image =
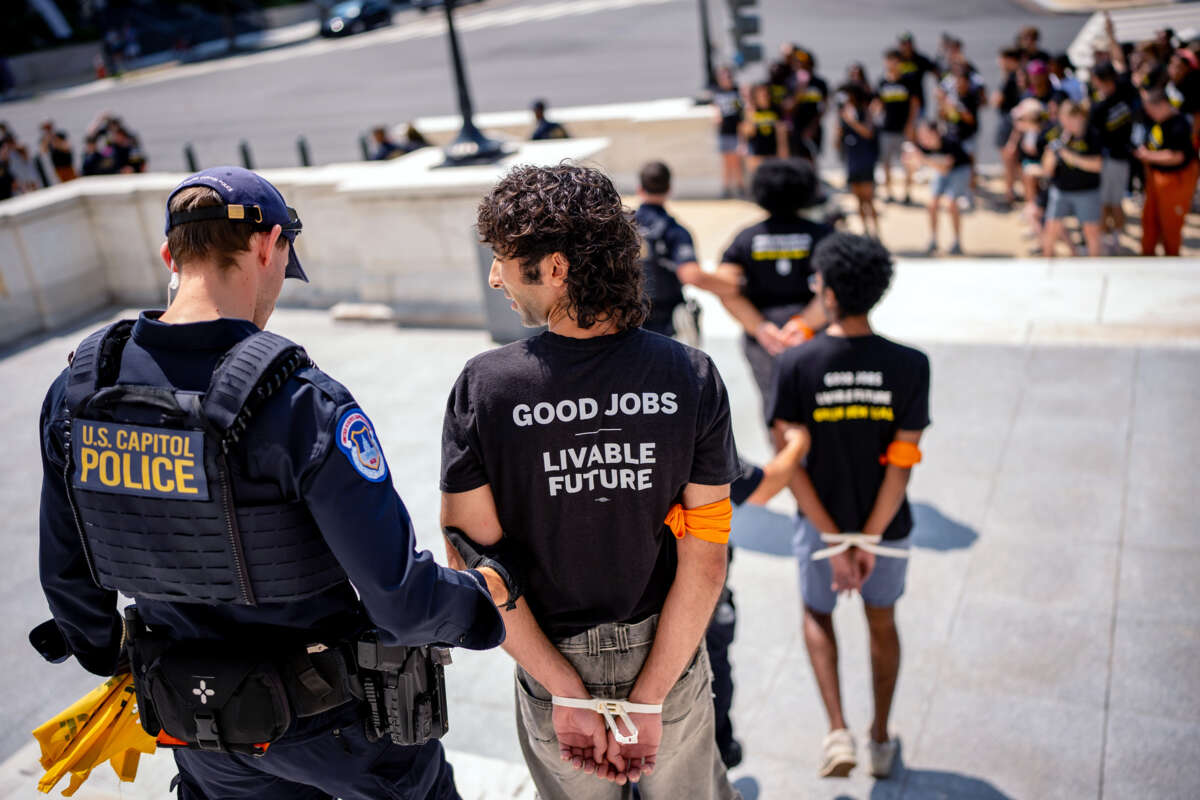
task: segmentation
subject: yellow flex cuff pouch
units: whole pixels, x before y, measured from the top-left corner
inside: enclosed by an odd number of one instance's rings
[[[677,539],[682,539],[687,533],[705,541],[722,544],[728,542],[731,529],[732,506],[728,497],[716,502],[690,509],[686,509],[680,504],[673,505],[666,518],[665,522]]]
[[[911,442],[893,441],[888,447],[885,454],[880,457],[880,464],[896,466],[902,468],[911,468],[922,460],[922,454],[919,448]]]

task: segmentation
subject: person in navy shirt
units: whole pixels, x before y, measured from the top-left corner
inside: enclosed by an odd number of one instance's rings
[[[499,578],[491,570],[456,571],[437,565],[428,551],[417,552],[411,518],[391,482],[386,458],[370,423],[347,388],[312,365],[299,367],[258,409],[228,455],[234,506],[290,503],[305,510],[345,576],[316,593],[291,602],[242,605],[134,597],[143,622],[172,641],[204,642],[233,651],[255,645],[281,649],[318,641],[346,641],[373,627],[384,645],[416,645],[436,643],[479,649],[498,646],[505,630],[486,583]],[[286,276],[307,280],[292,247],[301,223],[270,183],[243,168],[220,166],[187,178],[169,198],[167,240],[160,251],[179,293],[165,311],[145,311],[138,317],[120,354],[116,383],[202,393],[228,351],[266,326]],[[296,720],[262,759],[193,749],[176,749],[182,798],[252,798],[264,800],[315,796],[313,790],[344,798],[457,798],[451,771],[439,740],[411,748],[365,738],[363,706],[353,700],[330,710]],[[88,671],[109,676],[121,668],[124,634],[115,591],[103,588],[92,577],[92,556],[82,548],[65,471],[70,455],[71,412],[66,406],[68,370],[49,388],[39,422],[44,473],[40,522],[40,578],[50,609],[69,651]],[[177,213],[227,213],[236,206],[246,216],[171,223]],[[254,562],[254,540],[246,541],[247,560]]]

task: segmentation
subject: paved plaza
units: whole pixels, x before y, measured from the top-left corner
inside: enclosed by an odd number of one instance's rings
[[[880,332],[922,345],[932,358],[932,425],[912,485],[917,524],[907,592],[898,609],[904,656],[893,718],[905,768],[889,781],[872,782],[862,766],[847,780],[819,780],[815,774],[825,721],[803,645],[786,494],[768,508],[740,512],[733,527],[739,548],[730,574],[740,618],[734,648],[736,733],[745,743],[746,761],[733,773],[748,796],[767,798],[1193,798],[1200,795],[1200,689],[1195,679],[1200,655],[1200,515],[1194,499],[1198,491],[1200,335],[1195,262],[1164,261],[905,261],[877,316]],[[0,696],[0,797],[34,798],[37,770],[28,730],[99,682],[72,663],[48,666],[24,643],[27,630],[48,615],[36,578],[38,464],[35,425],[44,389],[94,320],[0,354],[0,433],[9,447],[0,475],[0,537],[6,557],[0,565],[0,667],[6,677]],[[381,434],[396,485],[412,512],[421,545],[442,552],[437,525],[439,438],[444,400],[463,361],[491,344],[482,331],[419,330],[332,321],[325,311],[280,310],[270,327],[305,344],[318,364],[351,387]],[[449,674],[452,725],[447,740],[467,799],[532,798],[514,732],[510,658],[500,652],[457,652]],[[731,320],[706,302],[707,343],[731,391],[739,449],[759,461],[768,455],[753,388]],[[842,602],[837,612],[848,718],[862,746],[870,711],[866,632],[859,601]],[[164,798],[173,764],[161,754],[144,761],[139,782],[118,792],[106,765],[77,797]],[[706,227],[699,237],[702,253],[728,231]]]

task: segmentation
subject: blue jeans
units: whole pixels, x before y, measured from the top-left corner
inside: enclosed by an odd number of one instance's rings
[[[366,740],[359,704],[353,703],[339,709],[296,721],[284,737],[271,745],[266,755],[259,757],[191,750],[175,750],[175,757],[179,772],[179,800],[382,800],[460,800],[440,740],[413,747],[395,745],[386,737],[372,744]]]
[[[638,784],[642,800],[741,800],[729,782],[716,745],[710,669],[706,649],[701,645],[662,705],[663,733],[653,773],[642,778]],[[613,800],[630,796],[630,790],[583,772],[562,761],[552,721],[551,694],[518,665],[515,679],[517,732],[520,745],[540,800]],[[658,619],[656,615],[636,624],[606,623],[554,644],[575,669],[593,697],[627,699],[653,643]]]
[[[814,561],[811,557],[812,553],[826,546],[821,540],[818,532],[804,517],[798,517],[796,533],[793,540],[793,549],[797,556],[802,599],[806,606],[816,612],[828,614],[834,610],[838,597],[831,588],[832,570],[828,559]],[[865,605],[878,608],[893,607],[904,592],[908,559],[876,555],[875,567],[860,590]],[[902,540],[882,542],[885,546],[908,549],[911,539],[906,538]]]

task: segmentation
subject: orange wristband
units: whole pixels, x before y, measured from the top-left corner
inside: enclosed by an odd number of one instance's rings
[[[665,520],[665,524],[669,527],[676,538],[681,539],[688,533],[705,541],[722,544],[728,542],[731,529],[732,506],[728,497],[715,502],[691,509],[685,509],[680,503],[672,506]]]
[[[911,442],[893,441],[888,447],[886,453],[880,456],[880,465],[891,465],[903,468],[910,468],[922,461],[922,454],[919,448]]]

